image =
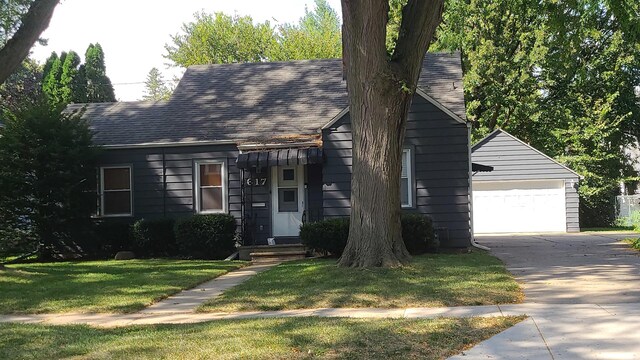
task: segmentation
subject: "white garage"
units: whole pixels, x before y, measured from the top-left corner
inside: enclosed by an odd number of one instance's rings
[[[474,173],[472,179],[472,214],[473,230],[475,234],[492,233],[568,232],[579,231],[577,183],[578,185],[579,175],[561,164],[543,154],[509,134],[501,130],[497,130],[472,147],[472,162],[492,167],[494,170]]]

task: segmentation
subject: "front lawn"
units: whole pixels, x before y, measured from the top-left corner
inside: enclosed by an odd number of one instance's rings
[[[200,307],[198,311],[211,312],[221,312],[338,307],[373,307],[380,308],[429,307],[515,303],[521,301],[523,296],[519,286],[500,260],[481,250],[465,254],[434,254],[415,257],[410,265],[395,269],[365,269],[337,268],[335,259],[314,259],[285,263],[259,274]]]
[[[244,262],[167,260],[142,260],[42,263],[7,265],[7,270],[0,270],[0,314],[17,313],[99,312],[127,313],[137,311],[161,299],[242,266]]]
[[[86,326],[57,326],[10,324],[0,325],[0,359],[48,359],[71,358],[94,359],[305,359],[313,358],[374,359],[443,359],[460,352],[518,323],[524,317],[498,317],[494,318],[478,318],[419,320],[396,319],[392,320],[311,318],[294,318],[234,320],[185,325],[156,325],[106,329],[93,328]]]

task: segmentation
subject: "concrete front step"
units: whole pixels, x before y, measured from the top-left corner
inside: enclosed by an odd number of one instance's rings
[[[251,260],[255,263],[263,263],[278,262],[296,260],[304,259],[306,256],[306,251],[271,251],[269,252],[265,251],[260,252],[254,252],[250,253]]]
[[[277,245],[261,245],[241,246],[238,248],[240,260],[252,260],[252,254],[265,253],[277,253],[300,252],[306,252],[306,247],[302,244],[279,244]]]

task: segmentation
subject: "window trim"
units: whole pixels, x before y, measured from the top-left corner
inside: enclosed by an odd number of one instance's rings
[[[123,164],[121,165],[115,165],[101,166],[100,169],[100,217],[132,217],[134,212],[133,199],[133,195],[134,191],[133,186],[133,166],[130,164]],[[104,169],[123,169],[125,168],[129,169],[129,186],[130,200],[130,213],[109,214],[105,214],[104,203],[105,205],[104,196],[105,192],[104,183]],[[105,190],[111,192],[116,192],[119,190]],[[118,191],[124,191],[123,189]]]
[[[193,207],[196,214],[215,214],[228,213],[228,197],[227,168],[226,160],[198,160],[194,162],[195,171],[194,169],[194,200],[195,202]],[[202,211],[200,201],[200,191],[201,187],[200,182],[200,165],[208,165],[210,164],[221,165],[221,178],[222,200],[222,210],[208,210]]]
[[[413,152],[411,148],[404,148],[402,151],[403,157],[406,152],[407,154],[407,177],[406,177],[408,184],[408,203],[404,204],[401,197],[401,208],[405,209],[414,207],[414,198],[415,188],[413,168],[414,168],[413,163]],[[400,178],[403,182],[402,172]],[[401,171],[402,169],[402,163],[401,165]]]

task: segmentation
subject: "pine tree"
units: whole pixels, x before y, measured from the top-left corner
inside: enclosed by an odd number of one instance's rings
[[[45,97],[49,103],[52,109],[64,106],[61,81],[63,69],[63,64],[67,56],[66,52],[62,52],[59,58],[55,53],[51,55],[45,66],[46,71],[44,76],[42,88]]]
[[[170,97],[172,91],[167,86],[162,74],[158,69],[154,67],[149,72],[146,79],[145,84],[145,94],[143,97],[144,100],[149,100],[153,101],[166,100]]]
[[[113,87],[110,80],[106,75],[106,70],[103,50],[99,43],[94,44],[90,44],[85,54],[85,72],[87,83],[87,102],[114,102],[116,101]]]

